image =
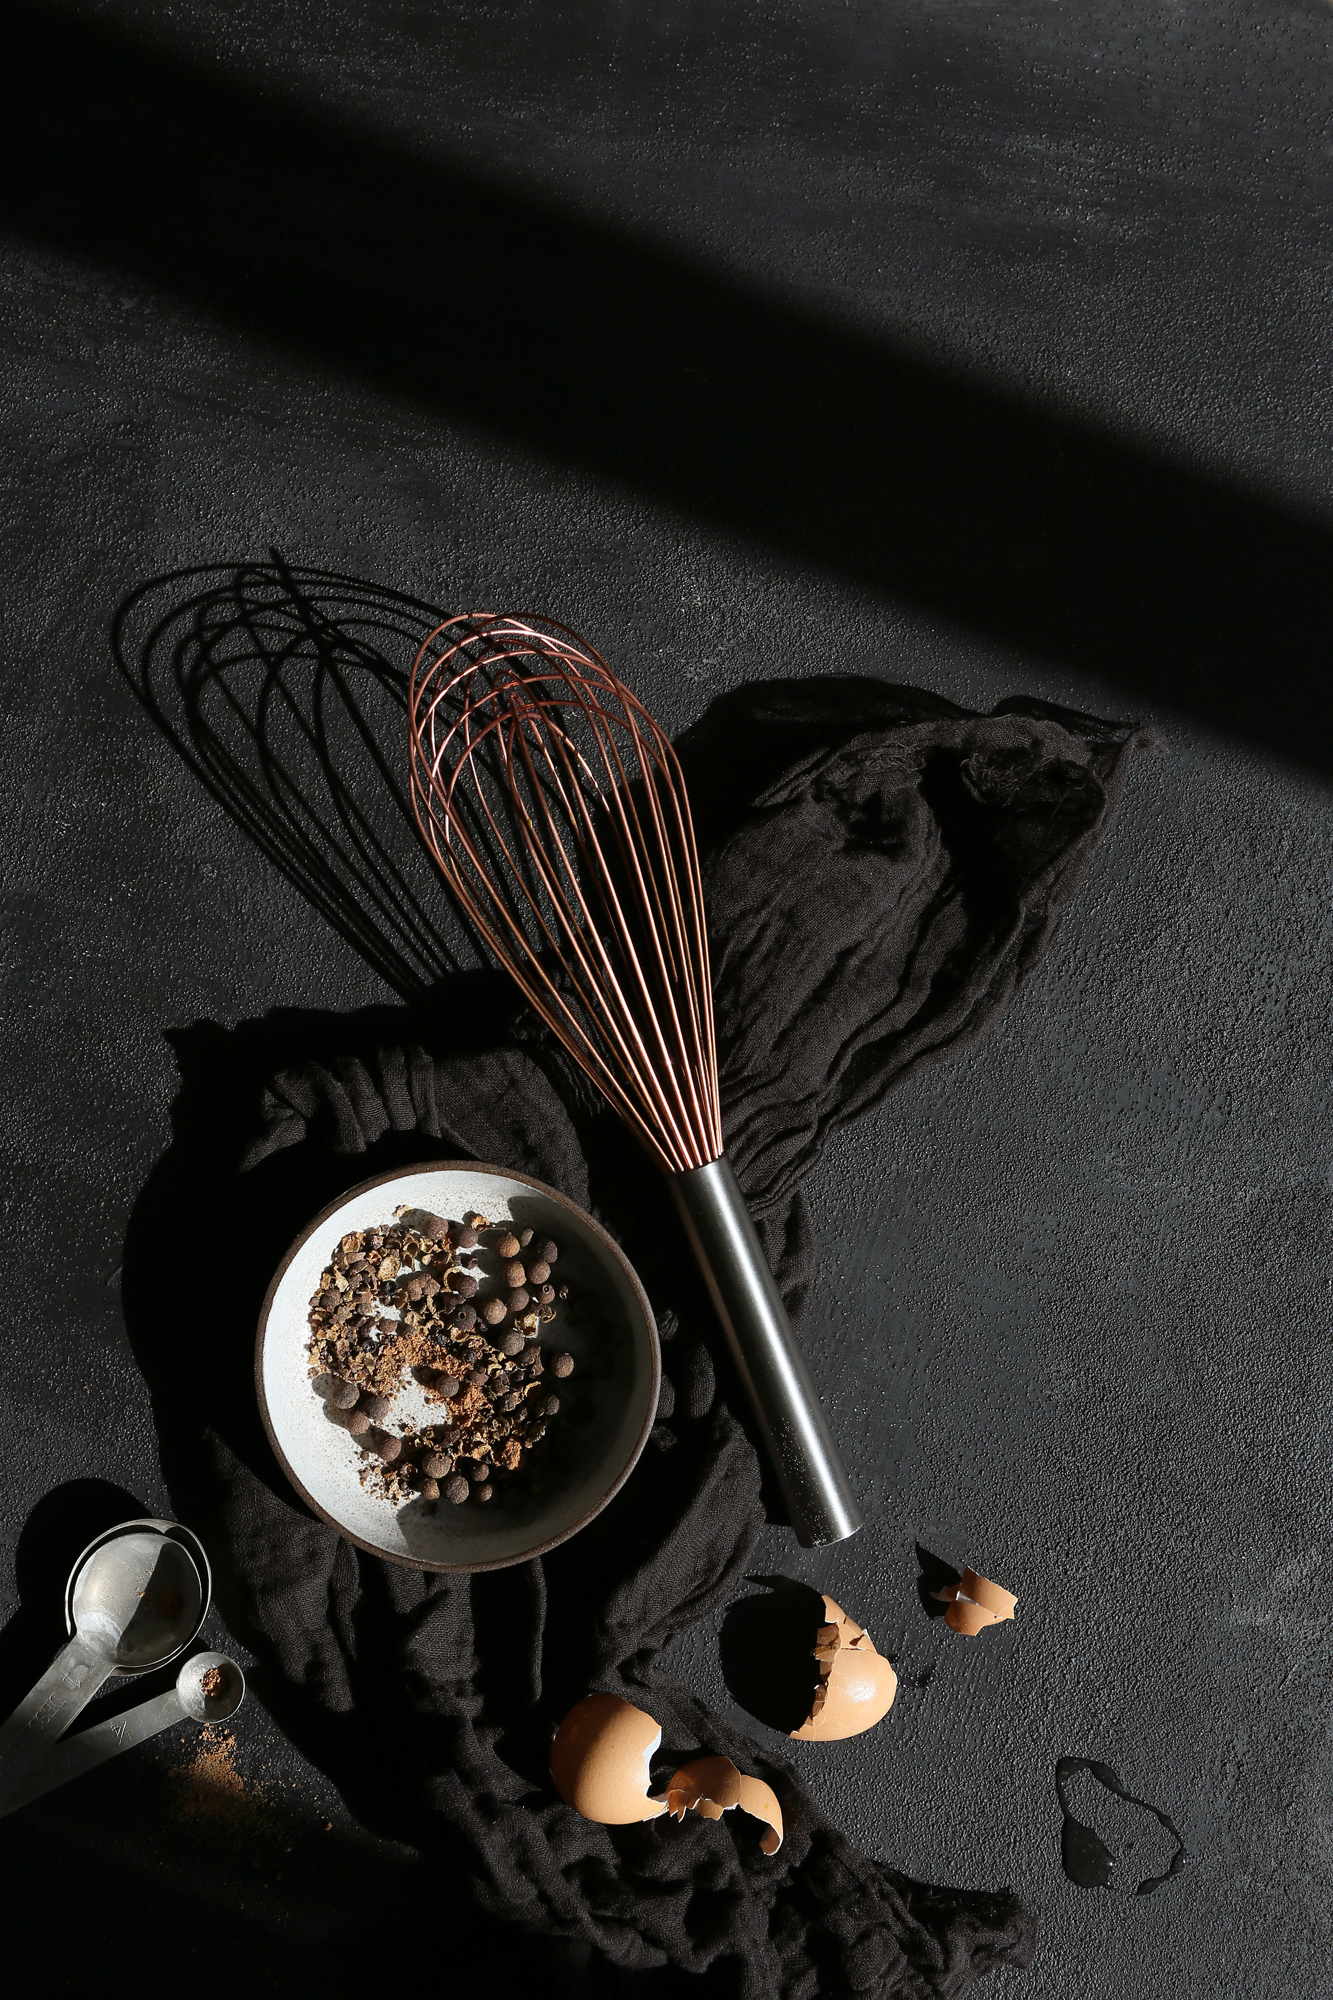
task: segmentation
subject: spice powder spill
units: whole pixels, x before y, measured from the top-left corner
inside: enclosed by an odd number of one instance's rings
[[[208,1725],[201,1732],[187,1760],[172,1769],[171,1776],[174,1789],[173,1806],[178,1816],[190,1820],[215,1820],[239,1828],[257,1823],[269,1804],[264,1796],[248,1786],[235,1762],[235,1738],[230,1730]]]

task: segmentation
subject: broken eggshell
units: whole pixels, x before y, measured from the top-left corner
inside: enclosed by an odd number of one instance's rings
[[[897,1691],[897,1676],[891,1663],[879,1654],[868,1634],[826,1594],[823,1598],[827,1622],[818,1629],[814,1651],[820,1677],[808,1718],[791,1736],[810,1741],[838,1741],[864,1732],[879,1722],[890,1709]]]
[[[772,1788],[762,1781],[741,1773],[731,1760],[719,1754],[693,1759],[674,1774],[666,1789],[665,1803],[673,1818],[680,1820],[689,1809],[711,1820],[719,1820],[725,1812],[737,1807],[766,1826],[759,1845],[766,1855],[776,1854],[783,1841],[783,1820],[780,1806]]]
[[[668,1810],[667,1800],[648,1797],[649,1764],[661,1741],[661,1727],[651,1716],[616,1695],[603,1693],[586,1696],[564,1718],[551,1745],[550,1775],[562,1799],[584,1817],[601,1824],[618,1825],[655,1819]]]
[[[987,1626],[1013,1619],[1017,1597],[967,1566],[958,1583],[936,1593],[937,1597],[948,1604],[944,1622],[960,1636],[976,1636]]]

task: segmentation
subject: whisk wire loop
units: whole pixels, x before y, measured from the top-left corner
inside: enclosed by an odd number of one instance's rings
[[[561,624],[476,612],[448,620],[428,635],[414,662],[409,691],[412,800],[421,834],[483,943],[665,1171],[676,1174],[716,1161],[723,1153],[707,935],[697,849],[682,771],[668,737],[591,646]]]

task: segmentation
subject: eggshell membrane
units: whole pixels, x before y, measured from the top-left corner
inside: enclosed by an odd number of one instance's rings
[[[890,1662],[879,1655],[867,1633],[828,1596],[823,1597],[827,1621],[818,1631],[814,1652],[822,1676],[809,1717],[791,1736],[813,1741],[841,1740],[868,1730],[885,1717],[897,1692],[897,1676]]]
[[[661,1743],[661,1727],[651,1716],[615,1695],[602,1693],[585,1696],[564,1718],[551,1745],[550,1773],[561,1798],[584,1817],[601,1824],[618,1825],[655,1819],[668,1810],[667,1801],[647,1796],[650,1760]]]
[[[686,1810],[692,1809],[711,1820],[719,1820],[724,1812],[737,1807],[766,1825],[759,1845],[765,1854],[775,1854],[783,1841],[783,1820],[780,1805],[770,1786],[762,1781],[740,1773],[734,1763],[722,1755],[697,1758],[676,1772],[667,1786],[666,1799],[673,1818],[682,1819]]]

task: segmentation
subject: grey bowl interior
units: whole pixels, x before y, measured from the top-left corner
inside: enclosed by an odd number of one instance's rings
[[[289,1479],[311,1508],[357,1544],[393,1560],[437,1570],[476,1570],[512,1564],[543,1552],[578,1531],[616,1495],[643,1449],[656,1408],[661,1375],[657,1330],[643,1289],[623,1253],[587,1213],[543,1183],[487,1164],[445,1161],[383,1176],[360,1185],[316,1217],[293,1245],[271,1285],[260,1315],[256,1361],[257,1391],[269,1438]],[[554,1449],[547,1463],[555,1482],[540,1500],[526,1494],[517,1505],[407,1501],[396,1506],[361,1485],[362,1452],[310,1378],[308,1308],[320,1275],[342,1234],[391,1222],[399,1209],[428,1211],[457,1221],[473,1213],[550,1236],[561,1246],[558,1273],[580,1302],[577,1318],[562,1313],[543,1334],[543,1348],[565,1348],[575,1357],[575,1375],[559,1385],[565,1446],[559,1469]],[[440,1422],[441,1410],[410,1380],[399,1391],[392,1416],[423,1426]]]

